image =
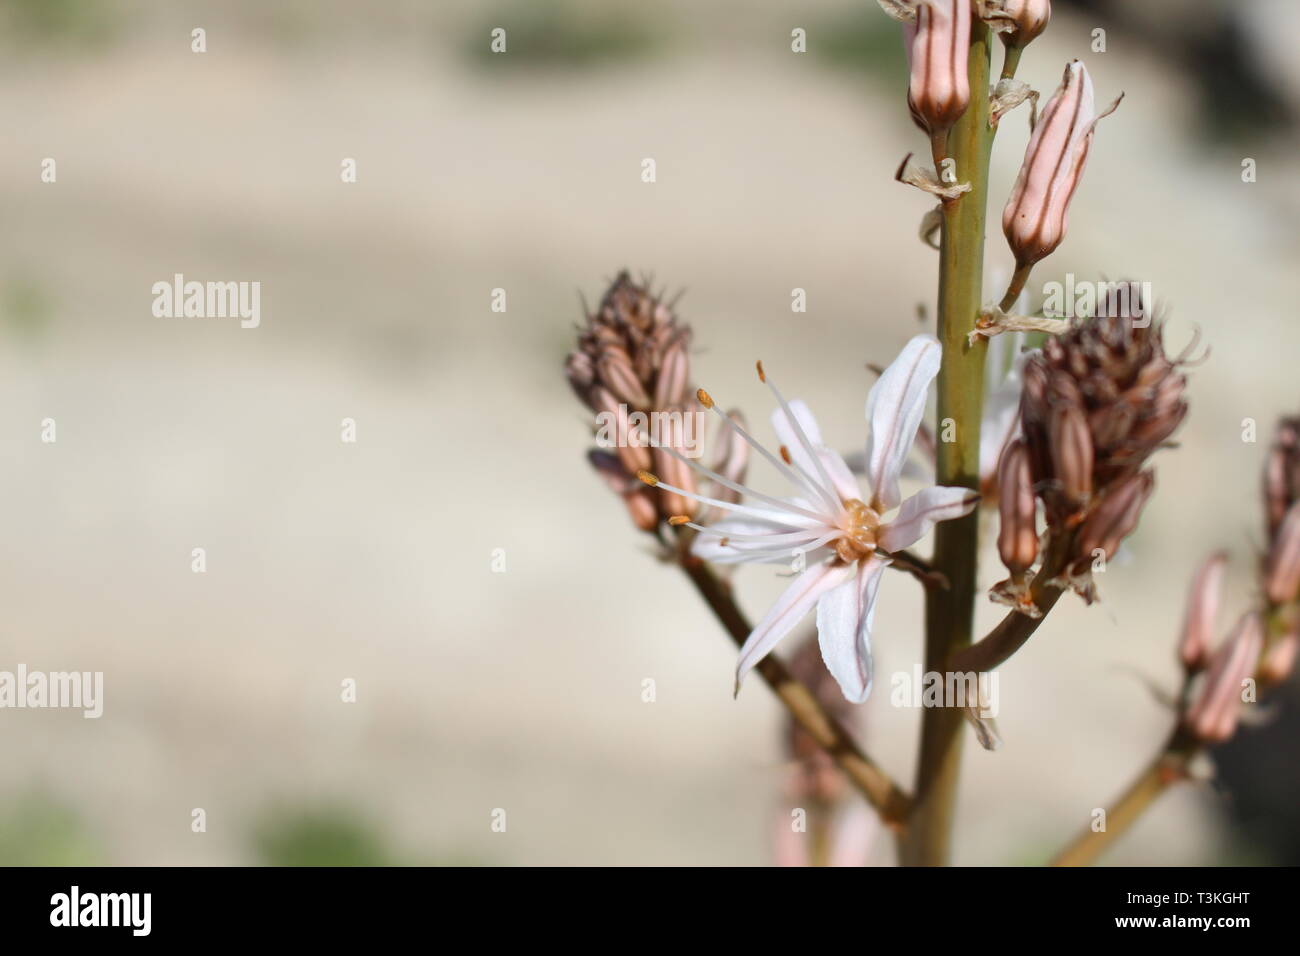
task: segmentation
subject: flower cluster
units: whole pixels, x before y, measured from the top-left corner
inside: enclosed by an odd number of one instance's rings
[[[1027,587],[1031,570],[1041,553],[1076,591],[1090,603],[1095,595],[1091,569],[1114,556],[1121,542],[1136,528],[1143,506],[1154,488],[1154,472],[1143,467],[1151,455],[1169,439],[1187,413],[1182,356],[1172,359],[1165,354],[1162,325],[1153,320],[1141,322],[1122,314],[1084,320],[1062,335],[1050,338],[1024,365],[1019,438],[1006,446],[999,467],[1001,529],[998,542],[1000,555],[1012,576],[994,587],[993,598],[1034,614]],[[1048,541],[1040,550],[1036,502],[1042,503]]]

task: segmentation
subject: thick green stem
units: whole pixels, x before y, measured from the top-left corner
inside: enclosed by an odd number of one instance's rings
[[[938,380],[938,405],[936,471],[937,484],[979,488],[979,439],[986,341],[967,344],[981,305],[987,183],[992,131],[989,125],[990,31],[976,20],[969,54],[970,106],[948,135],[948,149],[959,182],[970,182],[971,191],[944,205],[938,300],[938,336],[944,348]],[[913,817],[902,845],[902,861],[909,865],[942,865],[948,862],[964,720],[961,708],[927,708],[923,713]],[[978,514],[940,524],[936,531],[934,569],[946,577],[950,587],[927,591],[925,670],[943,671],[951,654],[970,644],[973,621],[978,539]]]

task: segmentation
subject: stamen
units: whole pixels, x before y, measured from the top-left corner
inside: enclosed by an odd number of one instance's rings
[[[762,361],[758,360],[756,363],[756,368],[758,376],[761,382],[766,383],[767,380]]]
[[[833,494],[835,487],[819,455],[811,444],[790,407],[777,388],[763,376],[762,380],[771,390],[778,401],[791,427],[807,455],[811,458],[824,485],[822,490],[834,504],[837,510],[842,510],[842,504],[839,500],[837,494]],[[823,489],[830,489],[829,493]]]
[[[639,477],[643,474],[655,480],[645,482],[666,491],[678,494],[688,499],[741,514],[746,514],[767,521],[775,520],[771,512],[695,493],[664,482],[647,473],[639,473]],[[815,519],[818,526],[825,526],[827,520],[822,516],[818,516],[808,512],[809,516]],[[788,511],[795,511],[796,507],[781,502],[781,509]]]
[[[828,500],[825,491],[803,473],[802,469],[794,470],[785,466],[743,428],[715,406],[714,411],[722,421],[723,425],[733,430],[752,448],[773,466],[794,485],[801,486],[813,496]],[[842,508],[837,498],[829,501],[832,512],[837,514]]]
[[[711,409],[714,407],[714,401],[707,391],[702,388],[697,389],[697,401],[706,408]]]
[[[782,460],[788,465],[792,465],[793,461],[792,457],[787,446],[781,444],[779,450]]]
[[[668,523],[672,526],[687,525],[691,525],[691,518],[687,515],[673,515],[668,518]]]
[[[820,526],[830,523],[828,517],[783,500],[756,491],[731,480],[691,459],[686,458],[670,446],[658,445],[658,450],[665,452],[706,477],[740,494],[763,501],[781,510],[802,515],[813,520]]]
[[[659,480],[656,476],[649,472],[644,470],[638,470],[637,474],[637,478],[646,484],[652,487],[658,486]]]

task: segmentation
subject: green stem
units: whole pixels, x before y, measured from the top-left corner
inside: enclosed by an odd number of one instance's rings
[[[947,144],[959,180],[971,183],[971,191],[944,205],[938,300],[938,335],[944,350],[938,381],[938,404],[936,484],[979,488],[979,434],[982,409],[984,364],[987,342],[967,343],[981,306],[983,256],[989,161],[993,132],[989,126],[990,30],[977,20],[973,25],[969,61],[970,105],[950,133]],[[948,863],[964,721],[961,708],[926,708],[923,713],[913,815],[902,845],[902,861],[908,865],[942,865]],[[942,671],[951,654],[970,644],[974,611],[979,517],[976,512],[962,519],[940,523],[936,530],[934,568],[950,582],[947,590],[929,589],[926,602],[926,670]]]

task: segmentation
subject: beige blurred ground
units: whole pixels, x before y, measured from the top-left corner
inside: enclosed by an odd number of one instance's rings
[[[85,836],[72,858],[126,864],[251,863],[251,834],[270,806],[352,806],[403,862],[762,864],[782,773],[778,708],[758,683],[731,701],[732,647],[682,583],[651,559],[584,462],[585,424],[558,371],[579,306],[624,264],[687,291],[680,310],[697,328],[696,376],[720,399],[765,420],[768,401],[750,372],[754,357],[817,411],[829,438],[850,449],[863,440],[864,362],[888,362],[932,293],[935,256],[913,238],[925,200],[890,179],[901,154],[921,146],[893,89],[787,51],[790,27],[834,21],[847,3],[667,5],[659,22],[669,39],[657,57],[588,69],[504,70],[463,55],[484,17],[473,4],[387,4],[363,13],[349,4],[122,4],[121,25],[106,42],[30,44],[0,65],[0,107],[10,138],[0,157],[0,275],[10,300],[33,288],[39,305],[9,308],[0,358],[4,494],[0,668],[104,670],[107,712],[99,722],[59,711],[0,712],[0,811],[27,796],[71,810]],[[1189,100],[1178,78],[1139,56],[1086,54],[1089,23],[1062,16],[1026,57],[1022,77],[1049,91],[1068,56],[1085,55],[1102,99],[1126,90],[1124,107],[1102,125],[1065,245],[1036,277],[1137,275],[1175,310],[1174,343],[1199,325],[1214,355],[1194,376],[1183,446],[1160,460],[1160,490],[1132,544],[1132,563],[1105,576],[1100,608],[1066,603],[1002,676],[1002,752],[967,751],[956,854],[960,863],[1036,863],[1120,788],[1158,744],[1168,722],[1139,675],[1173,686],[1172,647],[1184,584],[1201,553],[1225,544],[1237,559],[1235,608],[1245,605],[1262,446],[1241,443],[1242,418],[1267,423],[1296,404],[1295,154],[1261,139],[1259,151],[1205,149],[1180,131]],[[1176,864],[1240,859],[1208,789],[1169,796],[1108,860]],[[175,273],[262,282],[263,323],[152,317],[150,285]],[[903,579],[889,580],[876,624],[880,674],[909,668],[919,653],[919,595]],[[869,748],[902,779],[910,779],[916,712],[893,710],[882,692],[866,706]],[[1028,132],[1016,116],[999,136],[993,193],[1005,194]],[[755,612],[782,584],[762,569],[741,571],[741,598]],[[1259,183],[1240,182],[1241,155],[1259,159]],[[209,53],[189,53],[191,27],[206,27]],[[341,158],[356,157],[360,182],[339,183]],[[808,289],[809,313],[789,313],[794,286]],[[358,421],[358,444],[339,442],[341,418]],[[638,181],[643,156],[657,159],[658,183]],[[208,573],[190,573],[190,550],[207,548]],[[58,160],[58,184],[38,180],[44,156]],[[57,419],[58,444],[39,442],[42,418]],[[492,288],[507,289],[509,312],[489,311]],[[358,703],[339,702],[342,679],[358,681]],[[207,810],[208,833],[190,832],[193,807]],[[507,809],[508,832],[490,832],[492,809]],[[491,573],[492,549],[505,548],[508,573]],[[657,703],[640,700],[645,677],[657,681]],[[989,263],[1007,265],[996,230]]]

